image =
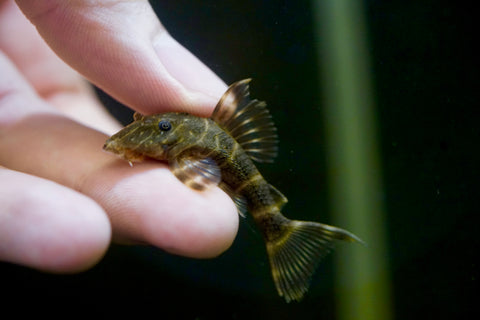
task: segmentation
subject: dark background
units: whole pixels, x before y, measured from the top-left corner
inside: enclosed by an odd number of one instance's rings
[[[375,94],[377,126],[380,141],[393,293],[394,319],[463,319],[478,315],[474,302],[478,301],[478,278],[479,222],[476,202],[479,173],[478,145],[480,136],[478,109],[478,53],[473,50],[478,38],[473,7],[441,1],[364,1]],[[334,259],[327,257],[316,273],[310,293],[302,303],[286,304],[276,295],[261,237],[250,220],[246,219],[232,248],[219,258],[210,260],[194,260],[168,255],[155,248],[112,245],[105,258],[93,269],[79,275],[51,275],[4,263],[0,264],[0,290],[9,298],[0,300],[0,307],[12,306],[16,300],[22,308],[14,308],[17,313],[58,314],[61,307],[68,307],[66,317],[72,314],[165,318],[210,319],[335,319],[332,272]],[[177,1],[154,3],[161,21],[175,38],[203,61],[227,83],[252,76],[251,91],[253,96],[268,102],[280,136],[280,154],[274,165],[261,165],[260,169],[268,179],[290,199],[285,211],[287,216],[305,219],[321,216],[323,222],[330,220],[326,181],[325,137],[321,127],[323,111],[315,49],[321,39],[314,39],[312,5],[307,1]],[[102,96],[103,101],[130,122],[130,113],[115,105],[108,97]]]

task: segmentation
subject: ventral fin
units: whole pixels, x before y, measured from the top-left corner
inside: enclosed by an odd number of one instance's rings
[[[211,117],[214,121],[231,135],[242,147],[253,160],[260,162],[272,162],[277,153],[278,145],[276,130],[270,114],[264,101],[251,100],[249,96],[249,83],[252,79],[246,79],[238,82],[231,85],[219,101]]]
[[[242,196],[238,194],[237,194],[226,184],[222,182],[218,185],[224,192],[228,194],[235,204],[237,208],[238,214],[243,218],[245,218],[247,210],[247,203],[246,199]]]
[[[170,161],[170,167],[173,174],[181,181],[190,188],[201,191],[208,189],[219,184],[221,180],[221,172],[216,162],[210,158],[197,158],[193,156],[181,156],[181,155]]]

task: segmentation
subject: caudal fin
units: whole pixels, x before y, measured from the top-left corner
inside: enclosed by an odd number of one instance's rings
[[[352,242],[359,242],[363,243],[363,241],[348,231],[328,225],[306,221],[287,220],[282,227],[282,234],[268,241],[266,245],[274,281],[279,295],[284,297],[287,302],[294,300],[298,301],[302,299],[304,295],[308,290],[310,280],[322,257],[326,255],[332,248],[335,240],[342,240]]]

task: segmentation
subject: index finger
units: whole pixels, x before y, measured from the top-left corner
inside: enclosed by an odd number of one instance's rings
[[[145,114],[173,111],[187,112],[201,116],[210,116],[218,99],[226,89],[226,85],[207,67],[171,37],[159,21],[148,2],[143,0],[129,1],[101,1],[95,2],[79,0],[66,2],[61,0],[43,2],[18,0],[17,4],[50,46],[60,57],[92,82],[121,102]]]
[[[235,207],[227,195],[217,188],[204,192],[198,192],[190,189],[177,180],[164,164],[154,161],[142,163],[132,168],[126,163],[101,150],[107,135],[77,123],[61,115],[39,98],[28,86],[5,56],[0,55],[0,69],[4,72],[0,82],[0,164],[8,168],[28,173],[55,181],[80,192],[97,201],[107,213],[112,224],[114,238],[120,241],[131,241],[148,243],[174,253],[192,257],[210,257],[218,255],[229,247],[235,237],[238,226],[238,217]]]

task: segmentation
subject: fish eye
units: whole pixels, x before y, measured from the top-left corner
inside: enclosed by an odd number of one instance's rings
[[[170,130],[172,126],[170,122],[165,120],[161,120],[158,125],[159,129],[163,131],[168,131]]]

